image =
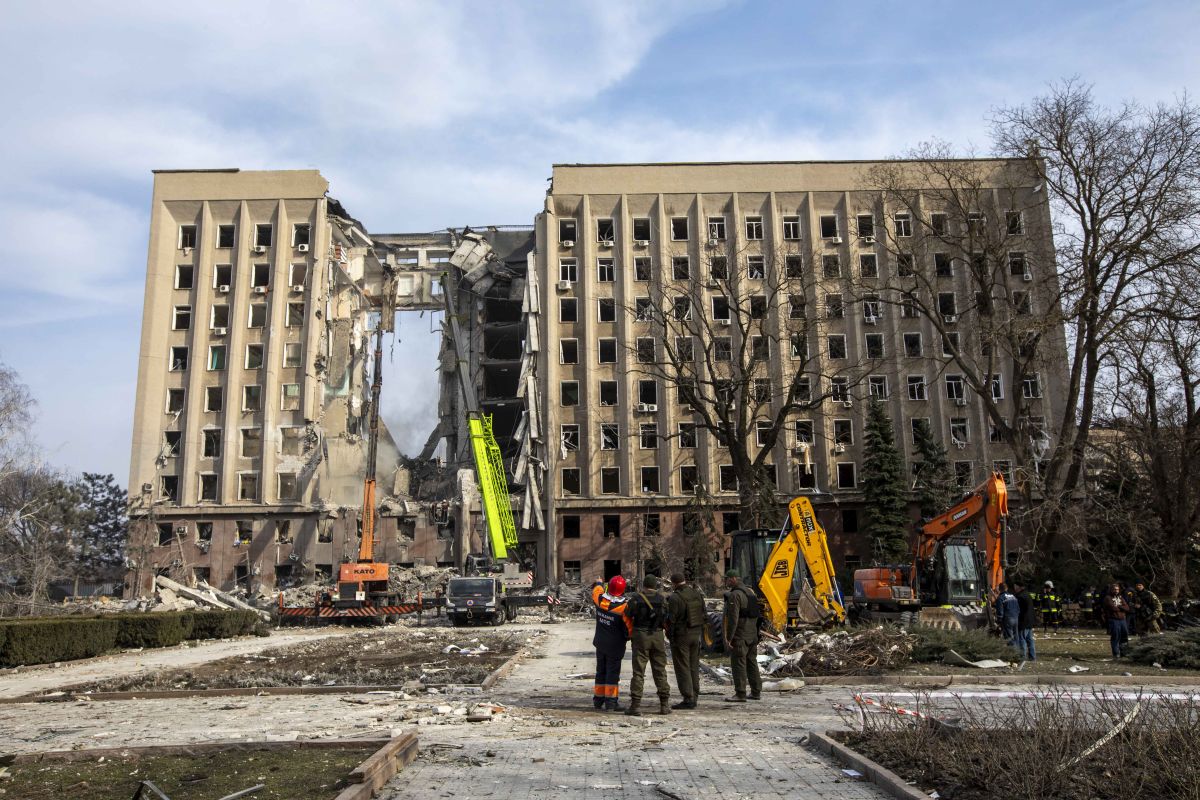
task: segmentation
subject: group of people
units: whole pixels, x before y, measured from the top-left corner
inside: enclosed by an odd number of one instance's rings
[[[699,691],[699,656],[706,618],[704,595],[680,574],[671,575],[669,595],[656,576],[646,575],[639,590],[629,591],[624,577],[617,575],[606,583],[596,580],[591,591],[597,620],[592,644],[596,650],[596,669],[593,701],[595,710],[620,711],[632,716],[640,716],[645,683],[645,670],[649,664],[659,702],[659,714],[696,708]],[[725,699],[731,703],[760,699],[762,686],[757,661],[759,603],[753,590],[741,585],[737,572],[727,572],[723,632],[730,655],[736,694]],[[620,671],[626,648],[631,643],[633,648],[628,707],[619,705]],[[668,644],[670,649],[680,701],[672,706],[666,666]]]
[[[1139,581],[1132,590],[1125,589],[1118,583],[1112,583],[1103,594],[1098,590],[1088,597],[1088,605],[1109,634],[1112,655],[1115,659],[1125,656],[1130,635],[1134,633],[1162,633],[1163,606],[1156,594]],[[1022,660],[1037,660],[1033,632],[1035,624],[1035,608],[1041,613],[1043,628],[1058,628],[1062,622],[1062,606],[1051,581],[1046,581],[1040,594],[1032,595],[1023,583],[1014,581],[1011,593],[1007,584],[1000,584],[995,608],[1002,635],[1018,652]]]

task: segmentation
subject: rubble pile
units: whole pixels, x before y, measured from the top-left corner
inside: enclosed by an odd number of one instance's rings
[[[831,676],[877,674],[902,667],[909,664],[917,637],[897,628],[878,626],[854,631],[818,632],[805,632],[781,643],[765,645],[768,654],[759,656],[762,674],[775,677]]]
[[[432,595],[444,592],[449,579],[457,574],[454,568],[445,567],[423,566],[404,568],[392,566],[389,570],[389,590],[405,598],[415,598],[419,591],[422,595]]]

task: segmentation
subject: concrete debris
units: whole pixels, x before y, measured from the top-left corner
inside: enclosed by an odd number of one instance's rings
[[[767,645],[768,655],[759,657],[762,672],[767,675],[782,677],[802,677],[806,675],[848,675],[876,673],[897,668],[909,663],[916,637],[900,630],[878,626],[853,632],[839,631],[828,633],[807,632],[780,643]]]

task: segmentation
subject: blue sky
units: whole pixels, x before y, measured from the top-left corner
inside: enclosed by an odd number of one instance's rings
[[[553,162],[876,158],[898,155],[924,139],[945,138],[965,152],[987,153],[989,109],[1027,101],[1053,80],[1079,74],[1106,102],[1168,100],[1200,84],[1194,34],[1200,27],[1200,4],[1193,2],[777,2],[360,2],[111,2],[10,3],[2,16],[0,148],[6,189],[0,197],[0,360],[17,369],[40,404],[35,433],[49,461],[67,470],[111,472],[127,481],[152,168],[319,168],[331,182],[331,193],[374,232],[425,231],[466,224],[527,224],[540,207]],[[436,385],[430,319],[404,317],[387,369],[406,389],[385,395],[384,418],[409,452],[421,445],[432,424]]]

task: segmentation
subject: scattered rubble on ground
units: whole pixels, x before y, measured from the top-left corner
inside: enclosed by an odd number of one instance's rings
[[[775,678],[875,674],[905,666],[910,662],[912,649],[917,637],[897,628],[878,626],[853,631],[817,632],[805,632],[779,643],[763,643],[767,654],[758,656],[762,673]]]
[[[415,695],[437,686],[477,684],[519,650],[541,636],[541,632],[480,632],[460,633],[444,628],[422,629],[400,624],[386,629],[296,644],[285,648],[272,648],[253,655],[232,657],[188,668],[122,677],[78,687],[76,691],[134,691],[261,687],[348,685],[398,686]]]

